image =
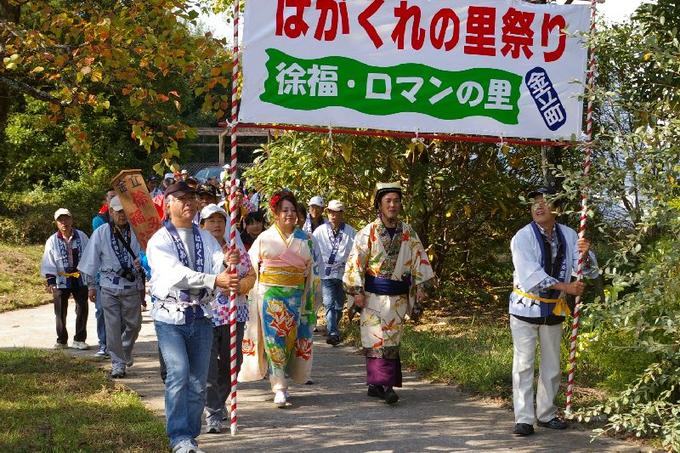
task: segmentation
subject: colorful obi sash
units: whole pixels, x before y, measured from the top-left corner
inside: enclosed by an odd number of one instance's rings
[[[366,273],[365,278],[365,283],[364,290],[379,295],[389,295],[391,296],[408,294],[411,283],[410,277],[408,277],[404,280],[400,281],[376,277]]]
[[[297,254],[288,249],[277,258],[273,259],[263,259],[261,263],[262,267],[259,277],[260,283],[276,286],[287,286],[291,287],[304,285],[305,281],[305,276],[306,264],[303,258]]]

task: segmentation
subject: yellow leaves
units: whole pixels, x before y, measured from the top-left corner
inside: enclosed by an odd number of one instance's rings
[[[91,73],[91,80],[94,82],[101,82],[103,79],[103,75],[101,71],[100,70],[96,70]]]
[[[351,158],[353,149],[351,143],[342,143],[340,146],[341,150],[341,154],[346,163],[350,163],[349,162]]]
[[[472,212],[472,207],[469,205],[465,205],[463,208],[464,213],[467,219],[471,218]]]
[[[3,62],[7,70],[15,70],[20,62],[21,60],[19,54],[15,53],[8,57],[3,58]]]
[[[34,74],[42,73],[45,69],[44,67],[40,66],[36,66],[33,70],[29,71]]]

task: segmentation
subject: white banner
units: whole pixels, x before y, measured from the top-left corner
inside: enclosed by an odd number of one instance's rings
[[[589,11],[586,5],[536,5],[516,0],[251,0],[246,2],[243,45],[243,89],[239,121],[247,123],[278,123],[302,125],[546,139],[578,139],[581,133],[582,109],[587,54],[581,34],[589,29]]]

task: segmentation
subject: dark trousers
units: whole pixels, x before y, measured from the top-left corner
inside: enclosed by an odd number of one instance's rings
[[[230,325],[224,325],[213,328],[213,339],[211,352],[211,356],[206,389],[206,409],[207,415],[206,420],[208,424],[221,422],[223,415],[223,411],[226,400],[231,390],[230,363]],[[237,348],[237,373],[242,361],[242,350],[241,346],[243,339],[245,322],[237,322],[236,330],[237,332],[236,344]]]
[[[71,289],[55,289],[53,293],[53,301],[56,320],[57,342],[61,344],[67,344],[68,338],[68,334],[66,326],[66,320],[68,308],[68,300],[70,296],[73,296],[76,306],[76,331],[73,341],[85,341],[87,336],[88,298],[88,288],[85,286]]]

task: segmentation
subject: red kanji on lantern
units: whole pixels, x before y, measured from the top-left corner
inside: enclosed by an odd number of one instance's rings
[[[135,227],[145,222],[146,220],[143,213],[140,209],[136,209],[129,217],[129,221],[132,226]]]
[[[470,6],[468,9],[468,13],[466,29],[466,36],[464,50],[465,54],[492,56],[496,56],[495,41],[496,8],[492,7]]]
[[[301,35],[305,35],[309,28],[308,24],[304,21],[304,14],[305,8],[311,6],[311,0],[278,0],[276,15],[276,35],[279,36],[284,35],[289,38],[297,38]],[[295,12],[288,17],[284,17],[284,11],[286,7],[295,8]]]
[[[457,44],[459,40],[460,26],[460,20],[455,11],[449,8],[443,8],[436,13],[431,21],[429,33],[432,44],[436,49],[440,49],[443,47],[448,51],[452,50]],[[447,32],[451,26],[452,30],[451,35],[447,40]]]
[[[383,4],[385,0],[373,0],[369,6],[365,10],[360,13],[358,17],[358,21],[360,25],[366,32],[376,48],[377,49],[383,45],[383,41],[377,32],[374,26],[370,23],[369,19],[378,11]]]
[[[559,34],[557,47],[551,51],[544,52],[544,62],[552,62],[560,59],[564,52],[566,45],[566,34],[564,30],[566,27],[566,21],[563,16],[559,15],[555,16],[546,13],[544,15],[541,32],[541,46],[545,48],[549,45],[549,38],[555,28],[558,29]]]
[[[420,27],[420,23],[422,12],[418,6],[408,6],[407,0],[401,0],[399,6],[394,8],[394,14],[398,21],[391,35],[392,40],[396,43],[398,49],[404,49],[404,45],[407,23],[412,20],[411,29],[411,49],[418,50],[422,48],[425,38],[425,29]]]
[[[339,18],[341,25],[341,34],[349,34],[349,21],[347,7],[345,0],[339,2],[336,0],[317,0],[316,5],[316,9],[320,11],[320,14],[314,34],[314,38],[318,40],[333,41],[337,35]]]
[[[520,57],[520,50],[528,60],[533,54],[532,50],[534,33],[531,27],[536,13],[518,10],[510,7],[503,17],[502,36],[501,40],[504,44],[500,52],[506,57],[509,52],[512,58],[516,59]]]
[[[148,198],[144,192],[140,191],[133,191],[132,190],[131,195],[132,200],[136,207],[141,208],[147,204],[148,200]]]

